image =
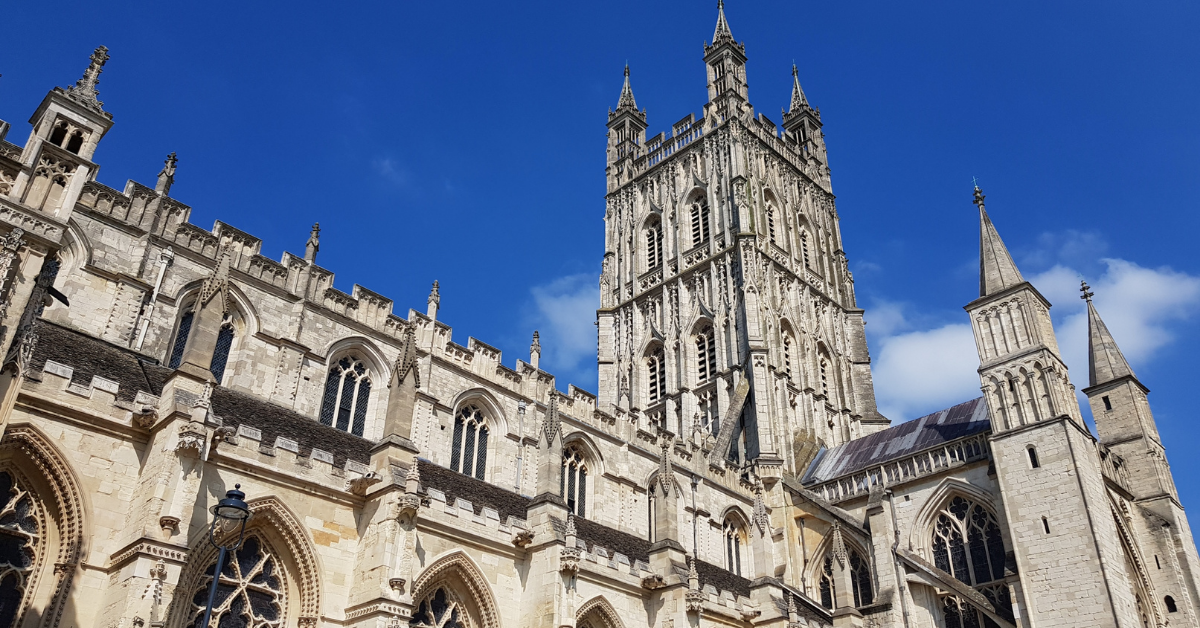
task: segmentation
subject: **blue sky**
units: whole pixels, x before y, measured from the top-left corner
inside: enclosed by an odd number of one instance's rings
[[[610,2],[540,3],[241,4],[18,3],[6,8],[5,51],[0,57],[0,116],[14,124],[9,140],[24,142],[28,117],[48,89],[78,79],[94,45],[111,48],[99,91],[116,124],[97,150],[101,182],[120,189],[128,178],[151,184],[166,152],[179,152],[175,197],[193,206],[192,222],[208,227],[218,218],[264,239],[264,255],[302,251],[311,223],[323,224],[320,264],[338,273],[336,286],[348,292],[355,282],[395,299],[397,313],[424,307],[431,281],[441,280],[441,316],[462,343],[471,335],[505,350],[506,364],[526,355],[532,329],[541,330],[544,368],[594,392],[596,276],[603,249],[604,113],[615,105],[627,60],[638,104],[649,109],[650,135],[702,107],[706,94],[701,44],[713,34],[715,2]],[[731,1],[726,8],[734,36],[746,42],[751,102],[775,121],[788,99],[793,59],[810,101],[822,109],[844,239],[867,319],[881,408],[902,421],[977,395],[976,359],[962,306],[977,296],[977,218],[970,201],[972,176],[987,192],[989,211],[1023,271],[1052,301],[1064,353],[1078,388],[1086,386],[1086,351],[1078,278],[1093,283],[1098,307],[1150,394],[1185,505],[1200,505],[1200,434],[1190,427],[1200,294],[1200,262],[1193,254],[1200,194],[1199,39],[1194,36],[1200,5],[1189,2],[800,3]]]

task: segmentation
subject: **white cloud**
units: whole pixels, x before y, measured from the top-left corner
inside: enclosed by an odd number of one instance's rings
[[[386,158],[377,158],[372,161],[372,167],[377,174],[383,179],[394,186],[401,187],[406,186],[410,179],[409,172],[400,164],[394,159],[388,157]]]
[[[872,369],[880,411],[897,423],[979,396],[978,361],[973,336],[968,322],[926,326],[916,325],[907,305],[885,302],[867,311],[875,359]],[[1095,305],[1133,368],[1152,362],[1159,350],[1173,341],[1182,330],[1179,323],[1189,320],[1200,303],[1200,278],[1165,267],[1150,269],[1122,259],[1107,258],[1095,260],[1077,260],[1081,266],[1093,265],[1104,270],[1090,282],[1095,294]],[[1052,304],[1060,351],[1078,390],[1088,386],[1086,309],[1079,293],[1081,272],[1061,263],[1041,273],[1027,277]],[[1047,254],[1047,258],[1077,257],[1083,245],[1102,252],[1105,248],[1093,238],[1073,233],[1052,240],[1071,250]]]
[[[599,290],[597,276],[585,273],[562,277],[547,284],[536,286],[531,289],[533,305],[532,323],[540,332],[542,351],[541,368],[556,375],[558,385],[562,390],[570,383],[595,393],[597,337],[595,322],[596,311],[599,306]]]

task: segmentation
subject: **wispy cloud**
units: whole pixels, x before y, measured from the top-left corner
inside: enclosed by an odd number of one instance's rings
[[[1057,339],[1074,384],[1080,389],[1087,386],[1087,311],[1079,296],[1080,279],[1086,278],[1095,292],[1095,304],[1133,368],[1151,363],[1162,349],[1186,330],[1179,324],[1193,319],[1200,300],[1200,278],[1167,267],[1147,268],[1127,260],[1102,257],[1107,242],[1095,234],[1070,232],[1044,235],[1038,242],[1049,250],[1022,254],[1023,259],[1053,263],[1052,268],[1026,278],[1052,303]],[[978,359],[969,321],[945,323],[964,314],[924,312],[906,303],[882,302],[866,310],[874,355],[873,373],[880,410],[894,421],[904,421],[979,395]]]
[[[390,157],[383,157],[372,160],[371,166],[375,173],[384,181],[394,186],[401,187],[407,186],[411,178],[409,171],[405,168],[396,160]]]
[[[597,334],[595,326],[595,313],[599,305],[598,279],[595,275],[584,273],[565,276],[531,289],[531,323],[540,333],[542,350],[541,368],[556,375],[556,384],[564,390],[569,382],[594,393],[597,381],[596,368]]]

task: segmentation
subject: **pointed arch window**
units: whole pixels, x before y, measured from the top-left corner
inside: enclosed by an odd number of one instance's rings
[[[708,242],[710,235],[710,227],[709,223],[710,215],[708,205],[705,199],[700,198],[692,203],[690,210],[690,216],[692,231],[692,245],[695,246]]]
[[[696,335],[698,378],[698,383],[705,383],[711,380],[716,374],[716,353],[714,329],[711,325],[707,325]]]
[[[338,359],[328,373],[320,414],[320,422],[360,437],[364,435],[366,418],[372,382],[370,370],[365,362],[354,354],[349,354]]]
[[[411,628],[467,628],[467,615],[460,601],[444,587],[438,587],[424,599],[419,604],[409,623]]]
[[[742,576],[742,549],[745,535],[743,526],[736,518],[731,515],[726,517],[723,527],[723,534],[725,546],[725,562],[726,570],[738,576]]]
[[[212,624],[224,628],[282,628],[285,615],[285,607],[283,575],[278,562],[264,542],[255,534],[249,534],[236,551],[226,560],[220,573],[212,615]],[[199,628],[203,617],[216,565],[215,557],[192,596],[193,617],[190,628]]]
[[[1000,628],[998,624],[989,617],[960,597],[948,595],[941,598],[941,608],[946,628]],[[1011,599],[1007,585],[1003,584],[980,589],[981,593],[985,596],[999,615],[1010,622],[1014,621]]]
[[[489,430],[485,413],[476,405],[470,404],[462,407],[456,415],[454,429],[451,456],[451,468],[459,473],[482,480],[485,476]]]
[[[560,494],[566,502],[569,511],[579,517],[586,517],[586,507],[588,472],[588,466],[583,452],[580,446],[573,444],[563,448],[563,469],[560,488]]]
[[[663,261],[663,234],[660,220],[656,219],[649,224],[646,230],[647,254],[647,270],[653,270],[660,267]]]
[[[851,547],[846,547],[846,555],[841,558],[845,561],[845,566],[850,572],[849,580],[855,607],[870,605],[873,601],[873,592],[871,575],[869,569],[869,562],[855,549]],[[834,577],[835,569],[840,566],[832,547],[825,553],[820,574],[819,590],[821,604],[832,611],[835,607],[837,578]]]
[[[36,571],[35,566],[40,552],[43,535],[40,509],[30,493],[18,484],[9,472],[0,472],[0,547],[0,626],[15,626],[25,598],[30,591],[31,579]]]
[[[662,347],[658,347],[648,356],[647,364],[649,391],[649,403],[653,404],[665,398],[666,388],[666,371],[665,354]]]
[[[982,505],[960,496],[955,496],[939,514],[935,522],[932,538],[932,545],[935,565],[968,585],[980,585],[1002,579],[1004,574],[1005,552],[1000,528],[995,515]]]
[[[233,315],[228,313],[224,318],[218,333],[217,339],[212,357],[210,361],[209,369],[218,384],[222,382],[236,333]],[[188,339],[194,323],[196,313],[193,304],[187,310],[181,318],[173,345],[169,363],[170,368],[178,368],[182,362]]]

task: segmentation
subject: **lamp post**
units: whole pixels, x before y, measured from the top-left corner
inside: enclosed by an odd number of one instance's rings
[[[210,529],[209,542],[219,550],[204,616],[199,628],[208,628],[210,622],[218,586],[219,579],[227,553],[236,551],[243,541],[246,522],[252,515],[245,501],[245,493],[240,491],[240,484],[235,484],[235,489],[227,491],[226,496],[210,509],[214,516]],[[236,527],[237,531],[236,542],[231,545],[217,543],[218,536],[227,537]]]

